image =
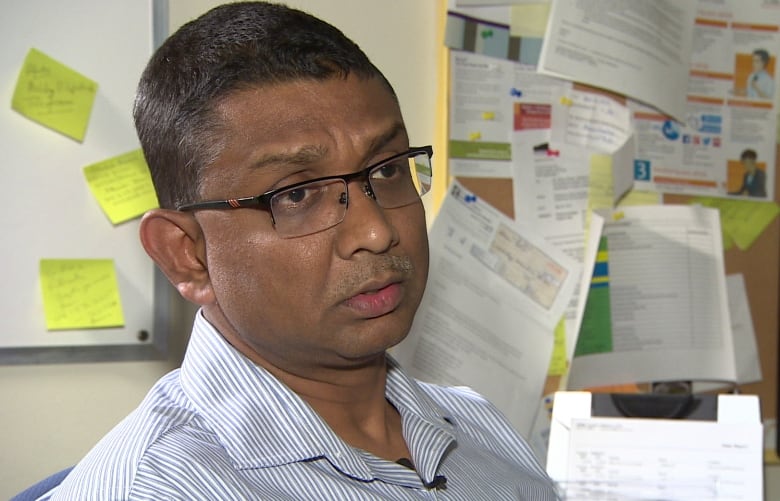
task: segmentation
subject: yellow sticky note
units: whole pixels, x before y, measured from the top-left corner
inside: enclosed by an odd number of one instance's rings
[[[112,259],[41,259],[39,267],[40,281],[43,297],[46,325],[48,330],[59,330],[87,328],[119,327],[125,325],[114,264]]]
[[[139,149],[84,167],[84,174],[91,192],[113,224],[117,224],[141,215],[148,210],[158,207],[158,203],[147,164],[140,149]]]
[[[28,53],[25,59],[18,78],[12,99],[12,108],[28,118],[78,141],[83,141],[98,87],[97,83],[33,48]]]
[[[618,203],[618,207],[651,205],[660,205],[662,201],[661,194],[657,192],[647,191],[642,191],[633,189],[622,198]]]
[[[595,153],[590,155],[590,160],[588,196],[588,205],[589,211],[605,208],[612,208],[613,202],[613,191],[612,156],[607,154]]]
[[[548,376],[561,376],[566,373],[568,365],[566,355],[566,339],[565,320],[561,319],[555,328],[554,337],[554,342],[553,351],[548,372]]]
[[[550,1],[545,2],[525,2],[519,5],[514,5],[511,7],[510,30],[511,35],[521,37],[544,37],[550,9]]]

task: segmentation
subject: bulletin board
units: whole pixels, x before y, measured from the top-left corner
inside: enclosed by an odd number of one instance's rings
[[[763,379],[759,382],[740,386],[739,391],[745,394],[759,395],[763,421],[776,420],[779,413],[778,393],[780,382],[778,371],[779,353],[778,335],[780,330],[778,311],[780,311],[780,218],[775,218],[749,249],[743,251],[735,247],[724,253],[726,274],[743,273],[757,341]],[[508,179],[462,178],[458,180],[468,189],[485,200],[510,217],[514,217],[514,211],[512,181]],[[664,204],[688,204],[691,196],[665,194]],[[558,389],[560,379],[550,377],[544,392],[548,394]],[[775,201],[780,203],[780,175],[776,181]],[[772,448],[775,444],[766,444],[766,448]],[[776,448],[780,452],[780,438]],[[780,146],[776,158],[780,159]],[[770,458],[774,462],[778,458]]]
[[[138,236],[138,217],[113,225],[91,192],[84,174],[84,167],[139,149],[131,114],[136,85],[153,50],[168,34],[168,0],[72,0],[64,3],[57,0],[12,0],[4,2],[0,25],[3,49],[0,53],[0,78],[4,110],[0,115],[0,134],[2,138],[3,206],[2,215],[3,243],[0,254],[4,267],[0,317],[4,320],[0,337],[0,364],[39,363],[162,358],[165,354],[169,306],[173,291],[142,249]],[[122,313],[122,324],[107,328],[47,329],[39,266],[42,259],[113,260]],[[97,90],[84,137],[81,142],[27,118],[10,107],[24,59],[32,47],[97,83]]]

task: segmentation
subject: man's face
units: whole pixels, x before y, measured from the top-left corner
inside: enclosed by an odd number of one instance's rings
[[[752,57],[752,67],[754,72],[762,70],[765,66],[763,60],[760,55],[754,54]]]
[[[372,360],[405,337],[422,296],[428,271],[428,247],[424,211],[421,202],[394,209],[382,209],[365,194],[361,180],[349,184],[349,204],[343,222],[331,228],[303,237],[283,239],[275,232],[270,213],[252,208],[197,211],[196,216],[204,234],[207,266],[216,302],[203,307],[207,317],[233,345],[260,364],[268,363],[291,372],[308,373],[314,368],[353,366]],[[409,142],[398,105],[386,87],[377,79],[361,80],[352,76],[321,81],[299,81],[238,91],[222,102],[216,110],[226,125],[226,145],[216,162],[206,170],[200,192],[201,199],[224,199],[251,196],[308,179],[353,172],[408,149]]]
[[[747,172],[751,173],[755,172],[756,168],[757,168],[756,161],[750,157],[746,157],[742,159],[743,166],[744,166]]]

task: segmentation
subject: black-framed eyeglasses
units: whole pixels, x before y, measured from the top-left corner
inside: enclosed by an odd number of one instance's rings
[[[176,208],[180,211],[223,209],[254,208],[269,211],[276,231],[283,238],[291,238],[308,235],[325,230],[340,223],[344,219],[349,202],[348,183],[354,180],[365,179],[364,193],[375,200],[380,207],[387,209],[399,208],[416,202],[430,189],[432,177],[431,159],[433,152],[432,146],[412,147],[406,152],[388,158],[354,173],[324,177],[297,183],[269,191],[257,196],[183,204]]]

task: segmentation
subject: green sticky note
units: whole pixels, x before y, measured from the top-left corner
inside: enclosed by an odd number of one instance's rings
[[[159,206],[147,164],[140,149],[139,149],[84,167],[84,174],[90,190],[112,223],[117,224],[141,215],[148,210]]]
[[[733,243],[741,250],[747,250],[780,212],[780,208],[775,202],[761,202],[745,200],[738,200],[708,197],[697,197],[690,202],[717,209],[720,213],[721,228],[724,238],[724,250],[730,248]]]
[[[12,108],[28,118],[78,141],[83,141],[98,87],[97,83],[33,48],[28,53],[25,59],[18,78],[12,99]]]
[[[119,327],[124,325],[124,321],[117,279],[113,259],[41,259],[39,267],[40,279],[43,297],[46,325],[48,330],[59,330],[89,328]]]

